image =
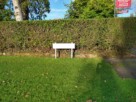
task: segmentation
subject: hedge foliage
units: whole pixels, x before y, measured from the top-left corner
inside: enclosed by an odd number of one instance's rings
[[[76,43],[77,49],[77,50],[90,51],[111,51],[122,52],[120,53],[127,51],[135,46],[136,46],[136,18],[111,18],[109,19],[102,19],[82,20],[61,20],[41,21],[29,21],[17,22],[13,21],[7,22],[0,22],[0,51],[3,52],[15,52],[20,51],[25,52],[23,51],[36,52],[49,52],[52,48],[52,43],[57,42],[72,42]]]

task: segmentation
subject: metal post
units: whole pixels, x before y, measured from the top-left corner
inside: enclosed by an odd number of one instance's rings
[[[55,60],[57,57],[57,49],[55,49]]]
[[[73,58],[73,49],[71,49],[71,58]]]

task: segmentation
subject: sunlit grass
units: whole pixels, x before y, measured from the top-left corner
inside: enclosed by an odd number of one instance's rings
[[[135,102],[136,98],[136,81],[132,79],[121,79],[112,68],[112,66],[101,59],[100,58],[86,59],[58,59],[39,57],[16,57],[4,56],[0,56],[0,102],[86,102],[87,100],[91,100],[99,102]]]

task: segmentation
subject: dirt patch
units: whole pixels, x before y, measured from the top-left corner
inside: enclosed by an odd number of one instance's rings
[[[106,61],[110,62],[114,67],[115,71],[117,72],[120,77],[125,78],[131,78],[136,79],[136,59],[134,58],[129,58],[121,59],[113,58],[109,58],[111,59],[106,59]]]
[[[95,58],[99,56],[95,54],[78,54],[80,55],[75,55],[76,58]]]

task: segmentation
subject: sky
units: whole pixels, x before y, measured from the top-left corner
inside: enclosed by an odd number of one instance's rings
[[[48,15],[47,13],[47,17],[45,18],[46,20],[59,19],[63,19],[66,13],[66,11],[69,9],[64,5],[69,4],[71,4],[69,3],[73,0],[49,0],[50,2],[50,7],[51,11]]]
[[[47,13],[47,17],[44,19],[48,20],[59,19],[63,19],[64,18],[66,13],[68,9],[65,5],[67,4],[71,4],[69,3],[75,0],[49,0],[50,2],[50,7],[51,11],[48,15]],[[136,10],[136,0],[131,0],[132,2],[131,6],[128,10],[128,13],[120,14],[116,15],[119,17],[130,17],[130,13],[131,15],[133,13],[136,17],[136,12],[135,14]]]

